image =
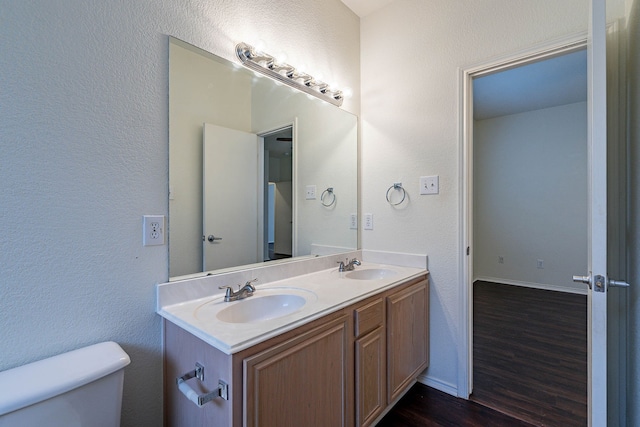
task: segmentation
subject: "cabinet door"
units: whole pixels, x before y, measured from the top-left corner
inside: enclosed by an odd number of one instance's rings
[[[382,411],[386,406],[386,379],[385,348],[384,344],[385,336],[383,327],[379,327],[355,342],[356,392],[356,426],[368,426]]]
[[[387,297],[387,341],[388,375],[388,402],[392,403],[416,378],[428,366],[428,282],[425,280]]]
[[[246,358],[243,362],[245,414],[245,423],[247,427],[261,426],[265,427],[280,426],[353,426],[352,393],[353,393],[352,361],[353,353],[350,347],[354,343],[349,334],[348,321],[349,317],[345,315],[339,318],[256,355]]]

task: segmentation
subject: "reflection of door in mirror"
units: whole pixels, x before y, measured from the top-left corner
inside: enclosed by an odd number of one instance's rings
[[[257,193],[260,184],[259,145],[258,135],[205,123],[203,135],[203,230],[205,238],[203,242],[203,271],[218,269],[263,261],[261,243],[262,229],[256,219],[258,215]]]
[[[292,126],[263,134],[264,140],[265,181],[270,185],[266,193],[265,203],[268,205],[265,209],[268,232],[265,244],[265,253],[264,260],[272,260],[290,258],[293,253],[293,164],[292,157],[293,149]]]

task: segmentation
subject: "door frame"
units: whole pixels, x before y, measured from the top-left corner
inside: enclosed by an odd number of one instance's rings
[[[459,69],[459,134],[460,154],[459,165],[461,189],[460,194],[460,216],[459,220],[460,238],[459,271],[462,285],[459,300],[460,327],[457,378],[457,395],[467,400],[473,389],[473,241],[473,82],[473,78],[487,75],[506,70],[530,63],[581,50],[587,48],[587,33],[583,32],[578,34],[533,47],[507,56],[501,57],[468,67]]]
[[[256,132],[260,140],[261,145],[258,150],[259,154],[259,165],[260,169],[258,173],[258,232],[262,239],[263,244],[266,237],[265,210],[266,195],[264,189],[268,181],[266,175],[264,153],[264,137],[287,128],[291,128],[292,140],[292,218],[293,222],[292,227],[292,257],[297,256],[297,205],[299,198],[297,194],[298,168],[298,118],[295,117],[290,121],[271,126],[264,130]]]

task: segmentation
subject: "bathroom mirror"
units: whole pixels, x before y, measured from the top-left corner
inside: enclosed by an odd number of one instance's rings
[[[168,232],[171,280],[229,270],[267,261],[282,262],[297,257],[349,251],[357,248],[357,229],[352,227],[351,219],[357,212],[357,117],[328,103],[284,85],[175,38],[170,38],[169,75],[169,209]]]

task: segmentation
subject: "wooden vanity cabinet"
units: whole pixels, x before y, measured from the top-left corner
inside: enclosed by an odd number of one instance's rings
[[[164,424],[168,427],[177,427],[306,426],[337,426],[352,427],[354,418],[353,403],[353,320],[344,309],[343,309],[232,355],[227,355],[169,321],[164,320]],[[195,368],[195,362],[205,366],[204,382],[192,378],[187,383],[201,395],[216,389],[219,378],[229,384],[229,400],[217,398],[199,408],[177,389],[176,379]]]
[[[165,319],[163,336],[164,342],[164,425],[175,427],[228,427],[242,424],[233,424],[233,401],[240,401],[231,382],[232,375],[232,364],[231,356],[227,355],[186,331]],[[219,378],[229,384],[231,395],[228,401],[217,398],[199,408],[185,397],[177,388],[176,379],[193,370],[197,362],[204,367],[204,382],[194,379],[188,380],[188,384],[199,394],[204,394],[217,388]]]
[[[382,412],[386,406],[386,366],[385,307],[383,298],[378,297],[372,301],[354,310],[355,342],[355,362],[356,426],[369,426]]]
[[[379,296],[373,297],[360,304],[354,311],[355,339],[355,389],[356,427],[366,427],[375,422],[386,409],[400,398],[415,381],[417,377],[428,365],[428,280],[424,277],[397,286]]]
[[[417,376],[428,364],[428,282],[424,276],[406,282],[391,289],[234,354],[227,355],[170,322],[164,320],[164,347],[165,427],[313,426],[369,426],[415,382]],[[196,362],[205,366],[204,381],[192,379],[187,383],[200,394],[216,389],[219,379],[229,384],[229,400],[217,398],[199,408],[177,390],[176,379],[194,368]]]
[[[387,297],[387,342],[388,402],[392,403],[401,396],[417,377],[428,365],[429,352],[428,327],[428,280],[423,280],[393,294]]]
[[[326,323],[255,355],[245,358],[243,362],[244,380],[244,418],[246,427],[271,426],[351,426],[351,362],[349,320],[346,314],[336,319]]]

